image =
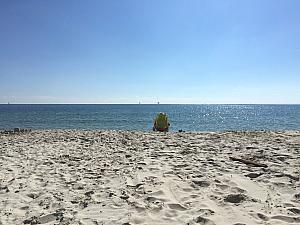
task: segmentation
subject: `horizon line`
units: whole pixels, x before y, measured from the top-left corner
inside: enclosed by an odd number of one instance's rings
[[[13,103],[7,102],[9,103],[0,103],[0,105],[300,105],[300,103],[158,103],[160,104],[156,103]]]

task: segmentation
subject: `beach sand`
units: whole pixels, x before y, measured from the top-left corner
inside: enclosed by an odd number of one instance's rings
[[[16,134],[0,134],[0,225],[41,224],[128,225],[133,224],[192,225],[197,224],[216,225],[289,224],[300,224],[300,131],[270,132],[257,132],[169,133],[114,131],[45,130]]]

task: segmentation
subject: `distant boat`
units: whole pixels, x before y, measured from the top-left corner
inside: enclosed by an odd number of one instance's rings
[[[160,102],[157,102],[157,104],[160,104]]]
[[[8,106],[10,103],[11,102],[8,102]]]
[[[141,102],[138,103],[141,104]]]

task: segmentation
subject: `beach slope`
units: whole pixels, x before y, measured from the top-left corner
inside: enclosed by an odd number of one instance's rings
[[[0,134],[0,224],[81,224],[92,225],[109,224],[113,225],[146,224],[192,225],[197,224],[215,225],[290,224],[300,224],[300,131],[268,132],[166,133],[115,131],[46,130],[15,134]]]

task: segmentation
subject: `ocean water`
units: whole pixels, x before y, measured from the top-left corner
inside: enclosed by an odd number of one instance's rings
[[[130,130],[138,130],[149,131],[152,129],[153,119],[158,112],[164,112],[168,114],[171,124],[170,131],[177,131],[180,129],[187,131],[213,131],[236,130],[300,130],[300,105],[175,105],[163,105],[165,104],[149,105],[144,104],[120,105],[116,104],[112,105],[92,104],[94,105],[76,104],[65,104],[67,105],[55,104],[28,105],[22,104],[2,104],[0,107],[0,129],[8,129],[16,127],[38,129],[86,129],[90,130],[97,129]]]

